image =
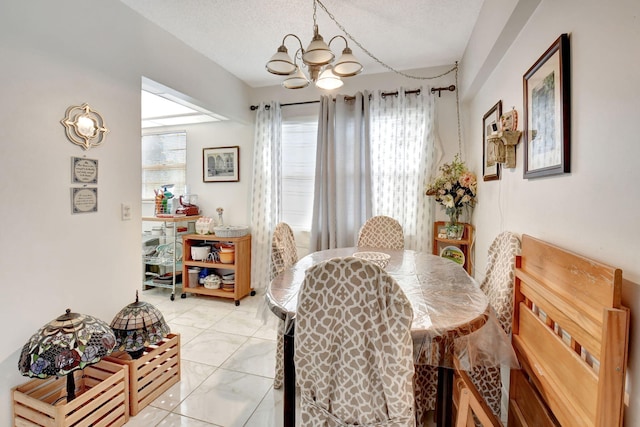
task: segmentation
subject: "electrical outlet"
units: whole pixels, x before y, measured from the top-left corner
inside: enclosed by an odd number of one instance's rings
[[[129,203],[122,203],[121,206],[121,220],[125,221],[127,220],[131,220],[131,204]]]

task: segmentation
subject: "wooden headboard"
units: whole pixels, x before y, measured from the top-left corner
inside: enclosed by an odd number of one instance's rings
[[[629,323],[629,311],[621,305],[622,271],[567,251],[523,234],[521,255],[516,258],[516,270],[513,342],[522,370],[511,370],[509,409],[509,426],[570,426],[583,427],[592,426],[607,427],[622,426],[622,420]]]

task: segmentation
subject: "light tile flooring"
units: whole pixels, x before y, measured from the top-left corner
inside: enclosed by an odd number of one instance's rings
[[[174,302],[170,300],[170,290],[161,288],[154,288],[142,292],[140,299],[152,304],[161,311],[173,333],[179,333],[181,342],[181,381],[170,388],[128,422],[125,427],[212,427],[279,427],[283,425],[283,391],[273,389],[276,343],[276,317],[264,312],[264,294],[259,290],[255,296],[244,297],[238,307],[230,300],[190,294],[183,300],[178,293]],[[299,427],[299,405],[296,414]],[[432,426],[431,421],[424,426]]]
[[[129,421],[126,427],[208,427],[212,426],[235,427],[277,427],[282,426],[283,391],[273,389],[276,342],[276,316],[267,316],[267,324],[263,319],[264,295],[258,291],[256,295],[244,297],[238,307],[230,300],[189,294],[184,300],[177,294],[175,301],[170,301],[170,289],[154,288],[142,292],[140,299],[150,303],[160,310],[174,333],[179,333],[181,342],[181,380]]]

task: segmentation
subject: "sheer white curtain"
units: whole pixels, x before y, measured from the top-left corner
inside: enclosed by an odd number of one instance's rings
[[[282,205],[281,176],[281,166],[282,162],[281,143],[282,120],[280,103],[272,102],[268,104],[260,103],[256,116],[254,147],[251,217],[252,249],[252,269],[251,273],[252,285],[253,289],[259,289],[267,286],[269,282],[270,268],[271,234],[280,218]]]
[[[434,218],[434,205],[424,193],[425,185],[434,165],[435,145],[434,116],[434,102],[429,89],[421,89],[419,94],[405,94],[405,89],[399,88],[397,96],[393,95],[382,96],[380,91],[373,93],[370,103],[370,130],[372,185],[372,199],[373,215],[386,215],[397,219],[403,227],[405,238],[405,248],[413,250],[431,252],[432,224]]]
[[[316,174],[314,195],[314,204],[309,248],[310,252],[331,248],[355,246],[358,229],[371,214],[371,182],[370,178],[368,114],[369,110],[369,95],[366,91],[346,100],[344,95],[336,95],[335,103],[330,96],[322,96],[319,121],[316,157]]]

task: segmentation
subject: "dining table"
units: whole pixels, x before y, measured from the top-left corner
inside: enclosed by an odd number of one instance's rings
[[[438,368],[438,381],[436,402],[436,423],[439,427],[452,425],[453,363],[454,356],[464,353],[466,361],[470,360],[469,355],[477,352],[474,344],[477,340],[466,338],[475,336],[493,318],[488,300],[476,281],[457,262],[428,253],[409,250],[394,250],[364,247],[348,247],[318,251],[307,255],[271,280],[265,295],[267,309],[284,321],[284,427],[295,427],[295,390],[294,341],[295,323],[298,295],[309,267],[329,259],[345,257],[364,252],[377,252],[390,255],[389,262],[383,269],[395,279],[411,303],[414,315],[411,328],[414,351],[413,356],[415,365],[430,365]],[[486,330],[497,331],[502,329],[493,327]],[[497,341],[509,339],[504,336]]]

